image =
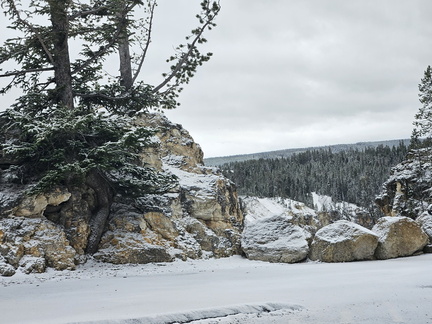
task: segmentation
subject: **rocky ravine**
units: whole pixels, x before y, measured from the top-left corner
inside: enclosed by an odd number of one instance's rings
[[[175,258],[223,257],[240,253],[240,235],[243,224],[243,218],[234,184],[215,169],[204,166],[202,149],[193,140],[187,131],[177,124],[171,122],[161,114],[152,114],[136,121],[137,125],[159,129],[153,138],[151,147],[141,154],[142,161],[151,165],[161,171],[178,176],[177,185],[166,194],[154,195],[146,195],[137,199],[117,196],[111,207],[109,219],[94,257],[99,260],[115,263],[142,263],[171,261]],[[22,196],[25,188],[12,184],[8,179],[8,172],[3,170],[1,174],[0,213],[0,274],[11,275],[19,268],[24,272],[43,272],[47,266],[57,269],[74,269],[76,264],[85,261],[92,214],[97,206],[97,197],[91,188],[84,186],[73,188],[57,188],[51,192],[30,197]]]

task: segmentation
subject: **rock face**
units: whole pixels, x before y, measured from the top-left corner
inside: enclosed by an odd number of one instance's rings
[[[176,184],[168,193],[157,195],[145,195],[136,199],[116,196],[111,207],[109,219],[102,236],[95,258],[112,263],[139,263],[171,261],[175,258],[183,258],[222,257],[240,253],[240,235],[243,225],[243,218],[235,186],[216,169],[205,167],[203,163],[203,154],[199,146],[180,125],[174,124],[161,114],[148,114],[146,118],[136,120],[137,125],[157,129],[149,149],[141,153],[141,162],[149,164],[160,171],[177,177]],[[23,188],[13,184],[8,180],[9,174],[5,164],[6,171],[1,170],[0,184],[2,188],[0,196],[0,274],[9,275],[18,268],[24,272],[43,272],[47,266],[57,269],[73,269],[77,263],[85,259],[85,253],[90,232],[90,220],[97,206],[97,197],[94,191],[85,185],[74,188],[58,188],[49,193],[33,196],[26,196]]]
[[[69,269],[74,269],[77,255],[76,251],[70,245],[62,229],[57,225],[44,218],[35,218],[11,217],[0,220],[0,254],[6,263],[15,268],[21,267],[25,273],[36,272],[44,272],[46,266],[60,270]]]
[[[325,262],[344,262],[360,260],[368,260],[373,258],[375,250],[378,244],[378,236],[371,231],[357,224],[343,220],[340,220],[322,228],[316,233],[312,243],[309,258],[312,260],[317,260]]]
[[[407,155],[407,159],[393,168],[392,167],[390,178],[384,183],[382,193],[377,197],[375,201],[382,211],[387,216],[405,216],[415,219],[425,211],[432,202],[432,197],[430,194],[430,189],[432,186],[432,168],[431,164],[432,158],[432,149],[421,149],[412,151]]]
[[[375,253],[376,259],[387,259],[413,255],[415,252],[420,251],[425,247],[428,241],[428,237],[427,235],[416,222],[409,218],[405,217],[382,217],[372,229],[379,237],[379,242]]]
[[[384,183],[382,192],[375,200],[377,204],[386,216],[404,216],[416,220],[423,230],[429,237],[429,242],[424,248],[424,252],[432,253],[432,242],[430,239],[432,232],[432,223],[431,219],[432,207],[432,197],[430,193],[432,186],[432,148],[423,148],[421,149],[413,150],[407,155],[407,159],[393,168],[389,179]],[[377,252],[381,258],[395,257],[399,255],[407,255],[411,252],[419,249],[419,243],[423,242],[424,234],[419,237],[414,239],[414,242],[407,242],[408,246],[404,248],[404,243],[395,244],[394,250],[399,250],[397,251],[386,252],[389,248],[380,244],[380,248]],[[407,227],[415,227],[405,220]],[[414,246],[408,248],[412,243]]]
[[[369,229],[371,229],[375,223],[376,220],[367,209],[363,208],[351,203],[345,202],[337,202],[333,201],[332,197],[324,195],[320,195],[315,192],[311,193],[314,207],[317,213],[320,223],[321,227],[328,225],[335,222],[339,220],[344,220],[352,222],[360,225]]]
[[[423,231],[427,234],[429,238],[428,243],[431,244],[432,244],[432,215],[431,215],[427,212],[425,212],[416,219],[416,221],[421,227]]]
[[[310,234],[298,226],[293,224],[290,218],[278,215],[273,217],[260,219],[253,223],[249,223],[245,226],[241,243],[243,250],[248,258],[252,260],[258,260],[272,262],[294,263],[306,259],[309,251],[308,241]]]
[[[314,209],[307,207],[304,203],[285,198],[274,197],[274,198],[245,197],[241,197],[242,207],[245,215],[245,224],[256,222],[256,221],[275,216],[280,216],[288,220],[293,224],[301,226],[311,233],[315,233],[317,229],[323,226],[322,221],[319,217]]]
[[[431,206],[429,206],[428,211],[419,216],[416,220],[416,222],[420,225],[422,229],[428,236],[429,237],[427,245],[424,247],[423,252],[428,253],[432,253],[432,215],[430,214],[431,210]]]
[[[9,276],[13,276],[16,272],[15,268],[11,265],[7,263],[3,256],[0,255],[0,276],[4,276],[8,277]]]
[[[176,258],[224,257],[240,253],[240,234],[243,224],[243,215],[241,211],[235,185],[227,179],[215,168],[207,168],[202,164],[203,154],[199,146],[180,125],[173,124],[162,115],[155,114],[137,121],[137,125],[158,129],[150,149],[141,154],[142,161],[166,173],[175,175],[178,179],[178,185],[168,193],[163,195],[147,195],[132,202],[117,200],[113,205],[108,231],[103,235],[99,250],[95,255],[96,258],[113,263],[140,262],[138,263],[170,261]]]
[[[191,171],[200,174],[205,173],[203,166],[204,165],[203,158],[204,155],[199,145],[195,142],[188,132],[179,124],[175,124],[170,121],[162,114],[148,114],[143,118],[136,119],[136,125],[143,127],[149,127],[158,131],[154,137],[151,147],[141,154],[141,158],[144,162],[149,164],[160,170],[164,170],[164,165],[170,165],[184,171]]]

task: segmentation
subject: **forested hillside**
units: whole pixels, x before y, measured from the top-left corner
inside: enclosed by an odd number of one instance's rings
[[[312,206],[311,192],[316,192],[323,195],[329,195],[336,200],[350,202],[368,208],[373,204],[374,197],[379,193],[383,183],[389,175],[390,168],[403,160],[407,152],[407,147],[402,141],[396,146],[389,146],[367,147],[363,150],[353,149],[337,152],[333,152],[330,148],[313,150],[295,154],[289,157],[270,159],[262,159],[228,163],[221,166],[224,174],[237,184],[240,195],[272,197],[278,196],[290,198]]]
[[[387,146],[391,147],[399,145],[402,140],[407,147],[410,143],[410,139],[394,139],[396,140],[391,140],[367,142],[361,142],[345,144],[337,144],[325,146],[294,148],[273,151],[261,152],[249,154],[245,154],[225,156],[205,158],[204,161],[207,166],[221,166],[221,165],[233,162],[240,162],[250,160],[257,160],[261,158],[266,159],[286,158],[295,154],[316,150],[329,149],[335,153],[352,149],[356,150],[363,151],[367,148],[382,146]]]

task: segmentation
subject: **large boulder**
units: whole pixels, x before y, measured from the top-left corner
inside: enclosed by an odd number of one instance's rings
[[[424,248],[428,242],[428,235],[422,230],[421,226],[411,219],[407,217],[397,216],[393,217],[387,216],[378,220],[377,224],[373,227],[372,231],[376,233],[379,237],[379,242],[375,253],[376,259],[387,259],[406,256],[410,256]]]
[[[173,260],[173,256],[167,251],[167,247],[144,240],[142,235],[138,233],[115,233],[109,232],[105,234],[100,246],[99,251],[94,254],[94,258],[106,262],[117,264],[127,264],[125,263],[141,264],[153,262],[169,262]]]
[[[290,218],[281,215],[277,215],[272,217],[259,219],[252,223],[247,224],[244,229],[242,239],[242,248],[247,257],[252,260],[258,260],[272,262],[294,263],[306,259],[309,250],[308,241],[310,234],[300,227],[293,224]]]
[[[371,231],[357,224],[345,220],[341,220],[321,228],[315,235],[314,239],[311,245],[309,257],[312,260],[316,260],[326,262],[344,262],[360,260],[366,260],[373,259],[374,253],[378,243],[378,236]]]

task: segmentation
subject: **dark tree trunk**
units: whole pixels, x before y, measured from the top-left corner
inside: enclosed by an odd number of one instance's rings
[[[131,59],[129,47],[130,47],[129,41],[129,37],[127,28],[128,22],[126,17],[127,13],[123,11],[118,13],[117,16],[118,21],[120,30],[118,41],[118,48],[120,63],[120,83],[125,89],[127,91],[131,89],[133,85],[133,79],[132,72]]]
[[[73,99],[72,82],[68,44],[69,22],[68,20],[67,9],[70,4],[70,0],[48,0],[53,31],[53,54],[56,89],[56,101],[61,104],[73,110]]]
[[[96,212],[92,217],[90,221],[90,234],[87,245],[86,252],[90,254],[97,252],[100,241],[106,224],[109,216],[113,198],[113,193],[108,182],[104,178],[97,170],[94,170],[89,173],[86,180],[86,184],[95,191],[97,200],[97,204],[98,208]]]

